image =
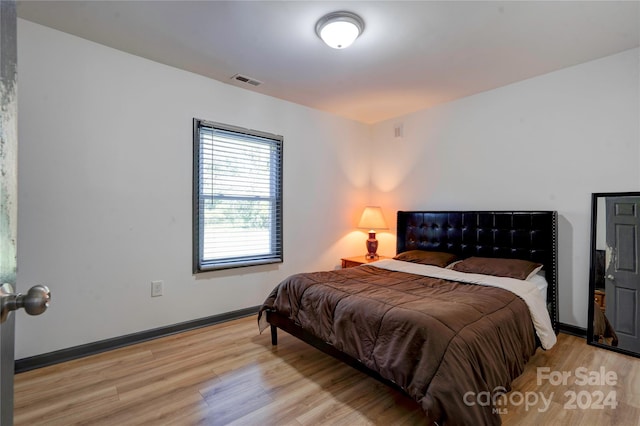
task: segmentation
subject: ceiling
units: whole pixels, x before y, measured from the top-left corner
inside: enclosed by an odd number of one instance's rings
[[[18,0],[19,17],[130,53],[254,91],[366,123],[374,123],[626,50],[640,45],[640,1],[508,1],[504,2],[484,1],[341,1],[50,1]],[[352,46],[343,50],[330,49],[315,35],[315,24],[325,13],[346,9],[358,14],[365,20],[365,30]],[[230,79],[238,72],[263,83],[256,87]]]

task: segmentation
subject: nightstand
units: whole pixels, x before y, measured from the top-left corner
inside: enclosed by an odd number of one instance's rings
[[[376,258],[370,259],[365,254],[361,256],[351,257],[341,259],[342,264],[342,268],[348,268],[362,265],[368,263],[373,262],[384,259],[388,259],[388,257],[380,256]]]

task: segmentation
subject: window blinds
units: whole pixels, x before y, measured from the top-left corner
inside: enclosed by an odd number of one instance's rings
[[[194,221],[197,225],[197,249],[198,253],[197,270],[221,269],[267,263],[282,262],[282,137],[229,126],[194,120],[194,163],[197,167],[197,183],[194,187],[194,196],[197,190]]]

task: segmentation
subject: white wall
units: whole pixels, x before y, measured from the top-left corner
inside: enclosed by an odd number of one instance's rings
[[[587,326],[588,281],[590,232],[590,197],[592,192],[640,190],[640,93],[639,48],[548,74],[375,125],[373,129],[373,198],[390,212],[399,209],[523,209],[558,210],[559,216],[559,315],[561,322],[582,327]],[[393,127],[401,122],[404,126],[404,139],[393,139]],[[393,236],[386,235],[388,241],[380,246],[394,247]]]
[[[17,313],[16,359],[118,336],[259,305],[278,281],[295,272],[336,268],[341,256],[363,252],[366,234],[354,230],[356,217],[369,199],[369,160],[362,155],[371,138],[369,126],[224,84],[83,40],[21,19],[18,24],[19,106],[19,198],[18,287],[23,291],[36,283],[46,283],[54,294],[51,308],[40,318]],[[284,135],[284,264],[191,275],[192,121],[193,117]],[[151,280],[164,280],[164,297],[150,298]]]
[[[560,321],[586,328],[591,192],[639,190],[640,182],[640,76],[637,49],[514,84],[372,126],[368,126],[224,84],[102,46],[19,19],[18,33],[19,77],[19,203],[18,282],[21,291],[37,283],[47,283],[53,291],[53,305],[41,318],[18,313],[16,359],[257,305],[281,279],[295,272],[335,268],[341,256],[361,254],[366,234],[353,230],[362,206],[370,202],[382,205],[392,231],[397,209],[546,209],[559,211]],[[284,135],[284,226],[285,260],[284,264],[191,275],[191,125],[195,117]],[[393,231],[378,233],[381,254],[394,255],[395,237]],[[150,280],[165,280],[165,296],[150,298]],[[393,125],[404,124],[404,139],[393,139]]]

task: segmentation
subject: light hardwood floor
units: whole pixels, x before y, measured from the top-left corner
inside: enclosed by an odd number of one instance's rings
[[[279,332],[279,346],[271,347],[269,332],[258,335],[256,317],[250,317],[187,332],[16,375],[15,386],[15,426],[44,424],[59,425],[87,424],[94,425],[221,425],[225,424],[246,425],[423,425],[425,420],[419,406],[409,398],[324,354],[284,332]],[[557,346],[546,352],[539,349],[519,378],[515,380],[511,394],[513,403],[506,406],[502,417],[504,425],[640,425],[640,360],[586,345],[585,340],[560,333]],[[617,405],[616,409],[567,409],[565,405],[571,402],[565,393],[582,394],[580,402],[584,405],[598,391],[615,391]],[[575,369],[584,366],[589,373],[600,372],[600,367],[617,374],[616,385],[581,385]],[[537,386],[537,367],[550,367],[551,371],[571,373],[565,385],[552,385],[547,379]],[[545,412],[543,402],[528,408],[518,402],[517,393],[532,399],[533,392],[553,401]]]

